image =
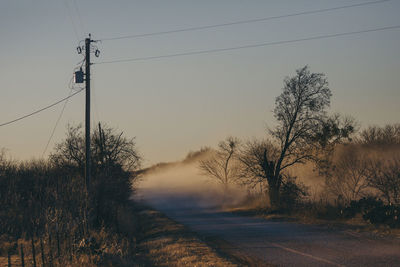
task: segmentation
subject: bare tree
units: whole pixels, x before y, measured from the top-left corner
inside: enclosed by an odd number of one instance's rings
[[[225,191],[229,190],[229,185],[235,181],[238,178],[239,172],[237,157],[240,142],[237,138],[229,137],[225,140],[220,142],[218,146],[218,149],[213,156],[205,160],[201,160],[199,167],[202,173],[203,174],[212,178],[222,184]]]
[[[99,122],[98,128],[93,134],[93,147],[94,161],[103,166],[109,167],[116,164],[122,167],[126,171],[130,172],[135,171],[140,167],[141,161],[141,157],[138,152],[134,138],[128,138],[124,137],[123,132],[117,133],[111,128],[102,126]]]
[[[361,131],[360,135],[357,141],[358,143],[366,145],[387,145],[400,144],[400,124],[395,124],[391,125],[387,125],[383,127],[371,126]]]
[[[92,135],[91,147],[92,151],[91,155],[93,178],[91,182],[90,206],[93,210],[92,215],[92,220],[94,224],[99,224],[104,223],[110,225],[115,221],[117,217],[116,210],[112,207],[120,204],[123,205],[132,193],[132,187],[133,183],[138,176],[136,171],[140,168],[141,158],[136,147],[135,140],[124,136],[122,132],[117,132],[113,129],[108,127],[102,127],[100,123]],[[67,138],[57,145],[50,158],[53,165],[78,171],[83,175],[85,154],[84,156],[84,138],[82,126],[68,126]]]
[[[109,127],[103,126],[99,123],[98,127],[91,136],[92,140],[91,144],[92,156],[91,160],[94,167],[94,171],[101,169],[119,166],[125,171],[131,172],[136,170],[140,167],[141,157],[137,150],[134,138],[129,139],[123,136],[123,132],[118,133],[113,129]],[[85,140],[83,134],[81,125],[75,126],[68,125],[67,130],[67,136],[64,141],[56,145],[54,153],[51,154],[50,158],[57,166],[70,166],[77,167],[82,170],[85,163]]]
[[[369,185],[367,168],[368,166],[367,159],[365,154],[352,148],[343,151],[336,162],[333,162],[330,169],[331,175],[326,176],[326,187],[328,191],[338,198],[341,197],[348,203],[352,200],[357,200],[366,195]]]
[[[313,141],[316,129],[321,128],[322,123],[326,117],[326,109],[330,103],[331,92],[324,74],[320,73],[311,73],[307,66],[297,70],[295,77],[287,77],[284,81],[284,86],[282,94],[276,98],[276,105],[274,111],[274,115],[278,122],[278,126],[269,132],[278,142],[279,149],[278,156],[274,159],[266,160],[270,163],[265,166],[268,170],[269,195],[271,204],[274,208],[279,205],[279,191],[282,181],[282,171],[291,166],[299,163],[303,163],[312,158]]]
[[[395,155],[389,159],[385,159],[381,157],[373,159],[368,162],[368,177],[370,185],[381,193],[385,200],[389,203],[400,204],[400,155]]]
[[[271,141],[266,139],[262,140],[255,139],[245,143],[242,148],[240,152],[239,159],[241,163],[240,169],[241,171],[241,183],[252,188],[256,187],[258,185],[264,185],[264,184],[272,174],[270,172],[273,168],[274,161],[268,161],[268,159],[277,159],[279,151],[278,147],[274,145]]]
[[[11,160],[7,157],[6,150],[3,148],[1,148],[0,151],[0,178],[2,178],[4,176],[8,169],[10,169],[12,165],[13,165]]]
[[[314,141],[317,142],[319,147],[324,149],[324,151],[328,152],[332,152],[336,144],[341,143],[346,140],[350,142],[352,141],[352,136],[358,129],[358,124],[354,118],[350,116],[343,116],[338,113],[336,113],[330,116],[324,118],[318,126],[320,127],[315,130],[315,134]]]
[[[271,145],[259,147],[251,153],[256,160],[257,165],[247,168],[250,173],[254,173],[255,169],[262,172],[261,178],[266,179],[268,183],[268,189],[270,201],[272,207],[279,207],[280,199],[280,188],[282,184],[284,171],[288,168],[294,165],[304,163],[308,160],[315,158],[315,152],[317,147],[325,146],[332,142],[337,142],[344,137],[348,136],[347,131],[351,131],[355,128],[342,129],[335,123],[337,119],[330,119],[326,114],[326,110],[329,106],[330,102],[331,92],[324,74],[320,73],[311,73],[307,66],[297,70],[295,76],[285,78],[283,92],[276,98],[274,114],[278,124],[275,128],[269,131],[271,138],[276,142],[270,141]],[[242,157],[242,161],[246,166],[246,162]],[[258,155],[254,157],[256,150]]]
[[[55,150],[50,156],[50,160],[57,166],[67,166],[73,168],[78,168],[83,173],[85,162],[85,140],[83,136],[82,129],[82,125],[73,126],[68,124],[67,129],[67,135],[64,141],[55,145]]]
[[[320,128],[315,130],[316,134],[315,135],[314,142],[316,142],[317,146],[316,152],[318,153],[313,159],[316,165],[320,175],[325,177],[330,178],[334,172],[332,170],[336,163],[333,158],[335,150],[337,144],[341,144],[345,141],[352,141],[352,135],[357,131],[358,125],[356,121],[352,117],[348,116],[344,117],[337,113],[336,113],[322,121],[320,125],[319,124]]]

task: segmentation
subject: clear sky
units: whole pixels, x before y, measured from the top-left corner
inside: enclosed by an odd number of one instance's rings
[[[214,146],[228,135],[247,138],[264,136],[266,126],[274,123],[272,113],[275,97],[279,95],[285,76],[294,74],[296,69],[308,64],[312,71],[326,73],[333,94],[331,111],[354,116],[364,126],[399,122],[400,106],[400,28],[357,35],[208,54],[122,63],[93,65],[92,72],[93,100],[92,117],[94,123],[100,120],[124,132],[129,137],[135,136],[139,148],[146,160],[145,164],[174,160],[184,157],[188,151],[205,146]],[[0,76],[1,82],[0,119],[2,123],[51,103],[69,94],[68,85],[73,69],[82,57],[75,52],[79,40],[84,39],[89,31],[95,39],[163,31],[266,17],[367,2],[362,0],[267,0],[263,1],[223,0],[182,1],[78,0],[0,0]],[[400,0],[393,0],[377,4],[334,11],[210,29],[141,38],[106,41],[97,44],[101,52],[100,58],[93,58],[93,62],[172,54],[294,39],[396,25],[400,25]],[[28,159],[41,156],[62,107],[58,105],[54,108],[27,119],[0,128],[0,147],[6,148],[11,156],[18,159]],[[84,92],[70,99],[49,148],[64,137],[67,123],[81,123],[84,119]]]

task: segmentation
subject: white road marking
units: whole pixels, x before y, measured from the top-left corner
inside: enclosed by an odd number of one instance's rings
[[[345,267],[345,265],[342,265],[325,259],[305,253],[280,245],[276,243],[268,242],[270,244],[274,246],[290,252],[307,257],[311,258],[318,261],[330,264],[336,266],[341,267]]]

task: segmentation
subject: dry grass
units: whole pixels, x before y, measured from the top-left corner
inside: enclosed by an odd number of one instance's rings
[[[60,249],[58,252],[58,247],[55,238],[49,246],[49,238],[45,235],[40,236],[43,241],[44,262],[46,266],[124,266],[144,266],[140,258],[136,254],[136,241],[137,225],[133,207],[129,205],[122,207],[117,207],[121,213],[118,216],[118,232],[116,229],[103,227],[96,229],[91,229],[90,234],[91,240],[88,244],[84,245],[80,239],[74,243],[70,243],[64,238],[60,238]],[[21,266],[21,244],[23,247],[23,251],[25,266],[33,266],[33,261],[31,240],[27,240],[25,235],[17,240],[13,240],[9,235],[4,235],[0,237],[0,266],[8,266],[8,251],[10,255],[11,266]],[[43,266],[43,263],[39,238],[35,236],[35,240],[36,266]]]
[[[123,257],[120,252],[121,240],[115,240],[118,238],[102,231],[92,233],[96,239],[103,239],[102,246],[98,249],[100,250],[107,246],[104,252],[102,250],[100,254],[91,254],[84,252],[74,252],[70,254],[62,250],[61,254],[58,258],[56,248],[53,248],[51,260],[50,260],[48,247],[44,247],[44,254],[45,260],[44,265],[38,241],[35,241],[35,245],[36,257],[35,255],[36,266],[61,266],[65,267],[82,266],[88,267],[103,266],[132,266],[132,259],[128,257]],[[22,239],[18,239],[18,248],[15,248],[15,243],[1,242],[1,248],[6,251],[9,248],[14,247],[11,251],[10,260],[11,266],[22,266],[21,250],[21,245],[23,245],[24,262],[25,266],[34,266],[33,259],[32,249],[30,240]],[[7,252],[0,254],[0,266],[8,266],[8,259]],[[130,250],[126,249],[124,250],[128,251]]]
[[[141,211],[139,217],[143,226],[143,239],[139,244],[139,249],[142,249],[145,253],[151,266],[239,266],[234,261],[222,256],[214,249],[201,240],[183,226],[173,221],[156,211],[146,209]]]
[[[273,266],[254,258],[252,258],[242,253],[235,247],[223,240],[215,237],[201,237],[197,234],[190,231],[182,225],[172,220],[160,213],[146,207],[142,207],[142,210],[137,214],[142,225],[141,229],[143,232],[142,240],[138,242],[138,251],[142,250],[147,258],[147,265],[152,266]]]
[[[118,235],[103,228],[92,232],[91,235],[98,245],[95,253],[90,255],[84,252],[74,253],[72,259],[66,255],[58,258],[54,257],[53,266],[170,266],[255,266],[270,266],[242,254],[225,241],[214,238],[201,238],[181,225],[158,212],[145,207],[133,207],[124,211],[130,213],[128,217],[133,217],[134,221],[125,218],[126,222],[121,227],[125,224],[136,225],[137,242],[129,240],[129,233],[125,236]],[[33,266],[30,240],[19,239],[18,244],[24,246],[24,252],[25,266]],[[21,266],[20,252],[16,249],[11,257],[11,266]],[[42,266],[39,244],[36,243],[36,260],[37,266]],[[7,252],[0,255],[0,266],[8,266]],[[2,252],[7,251],[7,242],[2,242]],[[9,243],[10,247],[16,243]],[[136,244],[132,248],[132,242]],[[45,261],[49,259],[48,254]]]

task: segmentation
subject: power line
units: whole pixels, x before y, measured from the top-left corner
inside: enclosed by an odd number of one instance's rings
[[[84,33],[86,33],[85,27],[83,23],[83,21],[80,14],[77,2],[75,1],[77,0],[73,0],[73,5],[74,3],[75,10],[77,14],[80,25]]]
[[[97,123],[94,121],[96,121],[95,119],[97,118],[97,122],[101,122],[101,120],[99,114],[97,100],[96,93],[97,87],[95,85],[95,78],[92,78],[92,93],[93,97],[92,97],[94,105],[93,104],[95,113],[94,111],[93,116],[93,123],[94,127],[95,127]],[[92,73],[92,77],[94,76]]]
[[[10,121],[0,124],[0,127],[13,123],[26,118],[34,115],[50,108],[74,96],[84,90],[84,88],[82,88],[74,93],[52,104],[40,109],[26,115],[24,115],[20,117]]]
[[[66,99],[64,103],[63,107],[57,119],[50,136],[48,140],[44,150],[42,154],[42,159],[45,154],[50,143],[53,137],[60,120],[63,114],[69,99]],[[71,89],[69,95],[70,96],[73,91],[73,89]]]
[[[196,51],[180,53],[164,55],[132,58],[130,59],[125,59],[106,61],[99,62],[94,64],[105,64],[122,62],[141,61],[166,58],[193,55],[214,53],[235,50],[260,47],[276,45],[306,41],[331,38],[358,34],[381,31],[386,30],[396,29],[400,28],[400,25],[396,25],[394,26],[390,26],[378,28],[357,31],[340,33],[325,35],[320,35],[316,36],[297,39],[286,40],[248,45],[232,47]]]
[[[364,6],[386,2],[393,0],[380,0],[378,1],[373,1],[355,4],[336,7],[320,9],[288,14],[254,19],[237,21],[219,24],[208,25],[179,29],[164,31],[148,33],[122,36],[117,37],[105,38],[99,39],[102,41],[106,41],[115,40],[136,38],[143,37],[147,37],[151,36],[169,34],[182,32],[202,30],[206,29],[222,27],[234,25],[251,23],[267,21],[271,20],[304,15],[319,13],[327,12],[344,9]]]
[[[65,1],[67,0],[61,0],[63,3],[67,13],[67,15],[69,18],[72,25],[73,30],[78,41],[78,43],[80,38],[79,36],[76,25],[75,24],[72,16],[67,2]]]

